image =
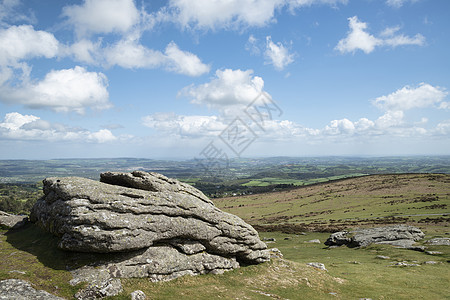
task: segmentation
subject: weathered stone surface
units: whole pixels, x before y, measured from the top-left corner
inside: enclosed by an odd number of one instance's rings
[[[424,234],[421,230],[413,226],[401,225],[396,225],[392,226],[380,227],[374,228],[360,229],[349,232],[345,231],[333,233],[330,236],[324,244],[330,246],[339,245],[347,245],[351,247],[364,247],[373,243],[386,244],[391,244],[398,247],[408,248],[413,247],[414,242],[423,238]]]
[[[146,300],[147,298],[144,292],[140,290],[135,290],[137,291],[134,291],[130,294],[131,298],[131,300]]]
[[[112,278],[105,281],[99,282],[95,282],[90,284],[85,288],[77,292],[74,297],[78,300],[83,300],[100,299],[106,297],[115,296],[122,292],[123,290],[120,279],[116,278]]]
[[[303,243],[316,243],[320,244],[321,243],[319,239],[314,239],[312,240],[306,241]]]
[[[441,245],[450,246],[450,238],[432,238],[434,239],[427,240],[425,243],[429,245]]]
[[[313,262],[309,262],[311,263],[307,263],[308,266],[318,269],[325,271],[327,271],[327,270],[324,264],[323,263]]]
[[[0,227],[4,227],[16,229],[21,227],[22,226],[27,222],[28,218],[27,216],[23,216],[10,214],[2,211],[0,211]]]
[[[131,173],[115,172],[105,172],[100,175],[100,181],[109,184],[127,187],[156,192],[164,192],[168,191],[191,195],[205,202],[212,204],[212,202],[199,190],[185,183],[183,183],[175,179],[169,178],[161,174],[152,172],[135,171]]]
[[[74,272],[74,284],[86,278],[104,276],[101,282],[118,277],[149,277],[152,281],[169,280],[180,276],[213,273],[219,273],[239,267],[239,263],[259,263],[269,260],[270,254],[254,229],[237,216],[221,211],[199,191],[189,186],[155,173],[132,172],[134,173],[102,173],[102,180],[110,183],[99,182],[79,177],[49,178],[44,180],[44,195],[33,207],[30,219],[46,230],[60,237],[59,247],[64,250],[86,252],[117,253],[94,267],[87,266]]]
[[[58,297],[47,292],[42,290],[37,290],[32,287],[30,283],[24,280],[16,279],[8,279],[0,281],[0,299],[17,300],[63,300],[63,298]]]

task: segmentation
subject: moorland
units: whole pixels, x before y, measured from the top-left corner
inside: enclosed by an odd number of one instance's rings
[[[203,183],[214,189],[208,194],[220,209],[238,215],[257,229],[270,248],[278,248],[284,256],[263,264],[243,267],[221,275],[205,275],[179,278],[169,282],[152,283],[145,279],[123,279],[124,292],[113,299],[127,299],[132,291],[140,289],[151,299],[216,299],[357,299],[361,298],[382,299],[447,299],[450,280],[450,246],[429,246],[424,241],[436,237],[450,237],[450,184],[449,157],[420,157],[416,158],[367,158],[351,160],[350,158],[309,159],[307,164],[300,159],[276,158],[264,165],[265,159],[243,161],[241,167],[232,167],[229,175],[218,178],[205,178],[200,170],[190,171],[186,162],[173,162],[172,166],[159,162],[161,169],[145,167],[142,161],[100,161],[85,173],[96,178],[103,169],[141,169],[160,172],[169,176],[182,178],[198,187]],[[30,223],[18,231],[2,229],[0,237],[0,279],[19,278],[32,282],[36,287],[69,299],[82,286],[70,286],[71,274],[66,270],[75,260],[56,247],[57,240]],[[425,233],[425,239],[417,243],[432,253],[398,248],[388,245],[373,245],[363,248],[342,247],[331,249],[323,244],[331,232],[362,227],[382,226],[388,224],[407,224],[416,226]],[[10,164],[1,173],[3,182],[1,195],[26,203],[41,193],[37,177],[56,176],[79,175],[83,170],[83,162],[76,161],[80,173],[75,172],[74,161],[38,162],[39,170],[23,177],[13,162],[2,161],[3,166]],[[306,265],[310,262],[320,262],[326,266],[327,272]],[[61,166],[52,170],[52,163]],[[317,238],[321,243],[309,243]],[[26,212],[28,206],[24,205],[21,209]],[[32,163],[24,160],[24,165]],[[305,176],[310,170],[312,175]],[[11,178],[22,178],[15,181]]]

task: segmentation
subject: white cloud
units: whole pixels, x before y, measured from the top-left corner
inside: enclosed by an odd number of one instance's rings
[[[101,59],[101,40],[95,43],[90,40],[85,39],[81,39],[70,46],[68,50],[70,55],[71,53],[76,60],[85,63],[93,65],[97,65]]]
[[[345,118],[344,119],[331,121],[329,125],[328,125],[324,128],[323,133],[327,135],[350,134],[352,134],[355,130],[355,125],[349,120]]]
[[[422,34],[417,34],[413,37],[409,37],[404,35],[405,34],[394,35],[400,30],[400,26],[395,26],[393,27],[389,27],[382,31],[380,35],[383,39],[383,44],[386,45],[390,46],[395,47],[403,45],[416,45],[421,46],[425,44],[425,38]]]
[[[28,15],[24,14],[23,12],[18,9],[22,4],[20,0],[4,0],[0,1],[0,25],[2,25],[5,21],[20,22],[26,22],[31,23],[35,22],[35,17],[32,12],[28,12]]]
[[[159,51],[147,48],[135,40],[122,40],[112,46],[107,48],[104,50],[107,66],[117,65],[126,68],[157,68],[161,67],[169,71],[190,76],[199,76],[209,72],[210,67],[202,62],[197,56],[190,52],[181,50],[174,42],[169,43],[166,48],[164,53]]]
[[[333,6],[333,7],[338,5],[336,4],[344,4],[344,5],[348,3],[348,0],[289,0],[287,1],[292,11],[292,9],[300,7],[315,5],[324,4]]]
[[[350,18],[348,18],[350,30],[348,33],[347,37],[339,41],[335,49],[339,50],[342,53],[346,53],[350,52],[353,53],[357,50],[361,50],[367,53],[372,52],[376,47],[382,43],[379,39],[370,34],[365,31],[367,28],[367,24],[363,22],[360,22],[356,16]]]
[[[19,61],[36,57],[54,58],[58,53],[59,49],[59,43],[53,35],[53,34],[43,31],[37,31],[30,25],[23,25],[19,26],[10,26],[9,28],[0,30],[0,65],[16,65]]]
[[[450,120],[446,120],[442,122],[441,122],[436,126],[436,130],[435,130],[437,134],[444,135],[450,135]]]
[[[107,80],[105,74],[94,72],[89,72],[81,67],[77,66],[72,69],[54,70],[48,73],[42,81],[35,83],[27,83],[18,87],[0,87],[0,100],[7,102],[19,103],[32,108],[47,108],[59,112],[68,112],[72,111],[83,114],[87,107],[98,110],[110,108],[112,104],[108,101]]]
[[[179,24],[184,28],[205,30],[228,29],[240,29],[247,27],[261,27],[276,21],[275,15],[276,11],[286,7],[292,12],[298,8],[319,4],[330,5],[334,7],[338,4],[346,4],[349,0],[217,0],[213,1],[207,0],[198,0],[194,1],[186,0],[170,0],[166,14],[169,14],[173,21]]]
[[[450,102],[446,102],[444,101],[440,103],[439,108],[440,109],[450,109]]]
[[[288,65],[294,61],[294,55],[290,53],[288,49],[281,43],[275,44],[272,40],[270,36],[266,36],[266,49],[264,54],[268,63],[272,64],[277,70],[282,70]]]
[[[198,76],[209,72],[210,68],[211,67],[201,62],[201,61],[197,56],[189,52],[180,50],[177,45],[173,42],[168,44],[165,50],[165,54],[167,58],[166,68],[173,72],[190,76]]]
[[[383,115],[378,118],[375,122],[376,127],[381,129],[385,129],[402,125],[404,121],[403,122],[404,115],[403,111],[390,111],[392,110],[388,111]]]
[[[105,49],[104,54],[105,52],[106,61],[109,66],[117,65],[126,68],[156,68],[162,65],[165,59],[163,53],[145,47],[141,44],[136,41],[132,40],[122,40],[112,46]]]
[[[367,23],[359,21],[360,20],[356,16],[349,18],[348,17],[350,30],[345,38],[340,40],[334,49],[342,53],[354,53],[358,50],[361,50],[367,54],[375,50],[376,47],[387,46],[394,48],[398,46],[409,45],[416,45],[421,46],[425,44],[425,37],[420,34],[410,37],[403,34],[396,34],[400,28],[399,26],[389,27],[384,30],[380,33],[380,37],[376,37],[366,31],[368,27]]]
[[[4,122],[0,123],[0,127],[5,128],[9,130],[16,130],[28,123],[30,123],[39,119],[41,118],[31,115],[22,115],[16,112],[12,112],[14,113],[9,113],[5,115]]]
[[[400,8],[404,4],[408,2],[409,2],[413,3],[419,1],[417,0],[386,0],[386,4],[389,6],[396,8]]]
[[[215,1],[205,0],[198,0],[194,1],[186,0],[171,0],[169,4],[169,8],[174,14],[173,19],[183,27],[199,29],[236,28],[243,26],[253,26],[260,27],[266,25],[274,20],[274,11],[284,5],[285,0],[219,0]]]
[[[138,10],[137,10],[133,0],[84,0],[83,5],[74,5],[63,7],[63,16],[68,17],[68,23],[74,26],[75,30],[79,37],[92,34],[101,33],[109,33],[116,32],[123,33],[129,31],[133,26],[139,22],[140,15]]]
[[[61,124],[52,124],[48,121],[42,120],[38,117],[33,115],[23,115],[16,112],[5,114],[4,121],[0,123],[0,139],[52,141],[72,141],[98,143],[105,143],[117,140],[117,137],[114,136],[111,131],[104,129],[94,132],[82,129],[68,127]]]
[[[257,76],[253,76],[253,70],[249,70],[243,71],[239,69],[236,70],[228,69],[217,70],[214,77],[210,82],[196,86],[189,86],[183,89],[180,93],[180,95],[184,95],[192,99],[191,103],[203,105],[219,110],[225,114],[230,114],[234,113],[236,109],[241,110],[246,105],[252,102],[263,90],[264,82],[262,78]]]
[[[441,104],[442,105],[444,98],[449,94],[442,88],[433,86],[426,83],[422,83],[417,87],[406,86],[386,96],[377,97],[373,102],[376,106],[385,110],[407,110],[415,108],[421,108],[430,107]]]
[[[191,116],[177,115],[173,113],[156,113],[158,114],[149,115],[142,118],[143,124],[147,127],[155,129],[165,134],[175,135],[185,137],[215,137],[226,128],[227,124],[222,121],[216,116]]]
[[[110,142],[116,140],[117,138],[113,135],[111,131],[107,129],[102,129],[96,132],[90,133],[87,136],[88,140],[94,141],[100,143]]]

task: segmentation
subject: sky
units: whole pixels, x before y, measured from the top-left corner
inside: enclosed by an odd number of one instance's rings
[[[426,155],[450,155],[450,1],[444,0],[106,0],[0,0],[0,159],[106,158],[127,157],[178,159],[237,157],[355,155],[360,156]]]

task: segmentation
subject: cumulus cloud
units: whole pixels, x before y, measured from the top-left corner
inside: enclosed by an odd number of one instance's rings
[[[149,115],[142,118],[143,125],[147,127],[155,129],[163,133],[185,137],[215,137],[226,128],[227,124],[221,120],[216,116],[204,116],[192,115],[194,116],[177,115],[173,113],[158,113]]]
[[[367,32],[368,27],[367,23],[360,21],[356,15],[355,17],[348,18],[349,22],[349,27],[350,29],[346,37],[340,40],[334,49],[344,54],[347,53],[354,53],[359,49],[367,54],[373,52],[376,47],[387,46],[396,48],[394,47],[405,45],[416,45],[421,46],[425,44],[425,38],[422,34],[417,34],[413,37],[409,37],[402,34],[396,34],[400,27],[388,27],[377,37]]]
[[[180,50],[178,46],[174,42],[170,42],[167,46],[165,50],[166,60],[166,69],[167,69],[173,72],[190,76],[198,76],[209,72],[210,66],[203,63],[201,61],[197,56],[189,52]]]
[[[210,108],[217,109],[226,114],[233,114],[236,109],[241,110],[255,99],[262,91],[265,83],[261,77],[253,75],[253,70],[239,70],[225,69],[223,70],[217,70],[213,79],[209,82],[204,84],[188,86],[181,91],[180,94],[191,98],[191,103],[208,106]]]
[[[266,59],[266,63],[272,64],[277,70],[282,70],[288,65],[294,61],[294,55],[290,53],[288,49],[283,44],[279,42],[275,44],[272,40],[270,36],[266,36],[266,49],[264,55]]]
[[[262,27],[276,21],[275,14],[277,11],[286,7],[292,12],[296,9],[307,6],[322,4],[334,6],[338,4],[346,4],[349,0],[215,0],[217,1],[201,0],[192,1],[186,0],[170,0],[166,14],[170,15],[170,19],[179,24],[184,28],[206,30],[229,29],[239,29],[247,27]]]
[[[417,108],[422,108],[442,105],[444,98],[449,94],[442,88],[433,86],[426,83],[421,83],[416,87],[406,86],[388,95],[378,97],[373,101],[374,105],[385,110],[402,111]]]
[[[284,0],[235,0],[227,1],[221,0],[217,1],[201,0],[194,1],[184,0],[171,0],[169,3],[169,9],[173,12],[175,21],[185,28],[206,29],[231,28],[237,28],[241,26],[254,26],[258,27],[266,25],[274,20],[274,11],[284,5]]]
[[[0,139],[51,141],[80,141],[96,143],[102,143],[111,142],[117,140],[110,130],[104,129],[94,132],[83,129],[67,127],[61,124],[53,124],[38,117],[33,115],[23,115],[17,112],[12,112],[5,115],[3,122],[0,122]]]
[[[203,63],[195,54],[182,50],[173,42],[169,43],[166,48],[164,53],[156,50],[150,49],[144,46],[137,41],[133,40],[122,40],[117,43],[109,47],[104,50],[107,66],[117,65],[126,68],[157,68],[161,67],[169,71],[190,76],[198,76],[209,72],[210,66]]]
[[[0,65],[11,65],[13,66],[22,60],[40,57],[52,58],[57,55],[60,47],[59,43],[53,35],[53,34],[43,31],[37,31],[30,25],[22,25],[18,26],[11,26],[6,29],[0,29]]]
[[[84,0],[83,4],[79,5],[71,5],[63,8],[63,16],[68,18],[67,22],[73,26],[78,36],[80,37],[92,34],[117,32],[122,33],[129,31],[133,26],[139,22],[140,15],[135,5],[133,0]]]
[[[112,106],[108,99],[107,82],[106,76],[102,73],[93,72],[89,72],[83,67],[77,66],[71,69],[55,70],[48,73],[43,80],[36,83],[26,83],[19,87],[0,87],[0,100],[9,103],[19,103],[28,107],[35,108],[47,108],[59,112],[68,112],[73,111],[82,115],[88,107],[92,109],[100,110],[109,108]]]

